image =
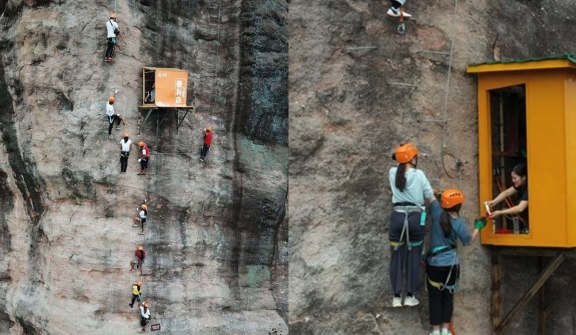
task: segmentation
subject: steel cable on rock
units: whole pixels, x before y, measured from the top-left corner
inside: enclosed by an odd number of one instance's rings
[[[441,145],[440,149],[441,161],[445,174],[450,178],[455,179],[456,177],[451,175],[447,170],[444,158],[445,154],[444,152],[446,127],[448,122],[447,117],[447,108],[451,74],[453,54],[456,29],[455,28],[455,19],[452,22],[452,32],[450,46],[447,78],[445,88],[445,94],[443,104],[443,119],[442,124]],[[458,0],[454,0],[454,11],[453,16],[457,15],[457,8]],[[461,174],[460,170],[458,173]]]

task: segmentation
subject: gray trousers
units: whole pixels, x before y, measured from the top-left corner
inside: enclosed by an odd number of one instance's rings
[[[390,264],[390,278],[393,291],[394,294],[400,294],[402,291],[404,272],[406,275],[406,292],[415,293],[418,287],[420,278],[422,243],[425,236],[425,227],[420,225],[422,212],[414,212],[406,213],[393,211],[390,219],[389,234],[391,259]],[[408,215],[408,228],[401,237],[406,215]],[[408,244],[408,238],[410,245]]]

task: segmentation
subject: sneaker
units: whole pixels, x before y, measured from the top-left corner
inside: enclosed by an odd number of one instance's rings
[[[133,304],[127,304],[132,308],[133,308]]]
[[[419,300],[417,299],[413,296],[406,296],[406,297],[404,301],[404,306],[408,306],[411,307],[416,306],[419,304]]]
[[[440,331],[439,330],[435,330],[433,331],[428,335],[441,335]]]
[[[440,335],[452,335],[452,334],[448,329],[444,328],[442,328]]]
[[[109,138],[113,138],[113,134],[112,136],[110,133]]]
[[[391,6],[387,12],[387,16],[388,15],[392,17],[400,17],[400,10],[392,7]],[[403,12],[403,17],[408,18],[412,17],[412,15],[406,12]]]
[[[199,160],[203,162],[205,160],[203,158],[199,158]]]
[[[122,129],[119,125],[118,127],[117,125],[116,130],[121,130]]]
[[[402,307],[402,304],[401,297],[393,297],[392,306],[393,307]]]
[[[109,58],[107,57],[105,57],[104,60],[105,62],[109,62]]]

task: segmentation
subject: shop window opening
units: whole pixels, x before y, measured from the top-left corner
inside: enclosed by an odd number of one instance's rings
[[[493,198],[506,189],[512,186],[511,171],[516,164],[527,164],[526,107],[526,95],[525,85],[519,85],[490,91],[491,126],[492,142],[493,184],[492,190]],[[494,219],[493,234],[529,234],[528,208],[521,213],[510,215],[504,215]],[[494,208],[494,210],[501,210],[515,206],[520,202],[521,193],[517,194],[503,201]]]

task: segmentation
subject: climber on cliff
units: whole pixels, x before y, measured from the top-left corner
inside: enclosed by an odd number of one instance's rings
[[[118,90],[115,90],[114,94],[108,98],[108,101],[106,105],[106,114],[108,118],[109,125],[108,130],[108,134],[111,139],[113,137],[112,136],[111,132],[113,127],[114,121],[117,121],[117,125],[116,129],[121,129],[120,122],[124,123],[124,121],[120,114],[115,113],[114,102],[115,104],[115,96],[117,92],[118,94]]]
[[[132,300],[130,304],[129,305],[132,309],[133,307],[134,303],[137,299],[139,303],[140,302],[142,301],[141,296],[142,288],[141,290],[142,285],[142,281],[138,281],[138,282],[132,285]]]
[[[120,142],[121,154],[120,160],[121,166],[121,173],[123,172],[125,173],[127,169],[128,160],[131,142],[129,138],[129,134],[128,133],[124,133],[124,137],[123,138]]]
[[[426,231],[425,226],[426,211],[425,204],[436,201],[433,190],[426,176],[422,170],[417,169],[418,157],[419,152],[415,145],[408,143],[397,147],[392,157],[399,165],[390,169],[388,176],[392,193],[392,211],[389,222],[389,235],[391,259],[389,268],[391,284],[393,292],[392,307],[415,306],[420,303],[415,294],[420,282],[421,255],[422,247]],[[406,290],[406,296],[403,303],[401,295],[404,286]],[[403,285],[404,274],[406,274],[406,286]]]
[[[149,304],[148,302],[144,302],[144,303],[140,305],[140,309],[141,319],[140,324],[142,327],[142,332],[145,332],[145,328],[146,326],[150,321],[151,317],[149,308]]]
[[[212,126],[207,126],[204,130],[203,146],[202,147],[199,160],[203,162],[210,148],[213,136],[212,130]]]
[[[141,231],[140,235],[144,235],[146,221],[147,219],[147,205],[143,204],[137,210],[139,213],[139,217],[134,217],[134,223],[133,227],[138,227],[140,223],[141,227]]]
[[[141,141],[138,144],[139,149],[141,150],[141,154],[138,160],[138,161],[141,165],[141,172],[137,174],[139,175],[146,175],[149,160],[150,156],[150,151],[148,146],[145,142]]]
[[[408,18],[412,17],[412,15],[404,11],[403,10],[402,8],[406,2],[406,0],[391,0],[391,5],[387,12],[387,15],[394,17],[400,17],[402,12],[403,17]]]
[[[135,269],[140,269],[140,274],[142,277],[143,273],[143,265],[145,260],[146,254],[146,252],[144,251],[142,246],[139,246],[135,252],[135,255],[137,259],[130,262],[131,268],[130,272],[133,272],[137,270]]]
[[[111,12],[109,20],[106,22],[107,34],[107,48],[105,56],[104,61],[109,62],[113,62],[112,54],[114,50],[114,47],[116,43],[116,36],[120,35],[119,27],[116,21],[116,14]]]
[[[457,239],[465,246],[471,245],[477,238],[480,232],[486,226],[486,218],[476,219],[472,227],[468,228],[467,224],[460,216],[460,211],[465,200],[462,192],[456,189],[448,189],[441,193],[440,201],[430,202],[429,209],[432,220],[430,231],[430,248],[426,254],[426,261],[427,289],[429,296],[429,318],[432,329],[431,335],[454,335],[450,330],[454,308],[454,293],[457,288],[460,272],[460,265],[458,257]]]

